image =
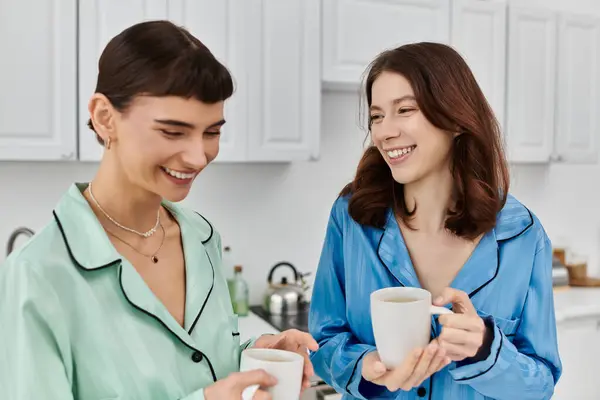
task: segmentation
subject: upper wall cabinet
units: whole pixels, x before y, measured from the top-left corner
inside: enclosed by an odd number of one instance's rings
[[[582,15],[575,15],[563,14],[559,17],[558,26],[558,44],[556,126],[555,152],[562,161],[577,163],[594,163],[598,161],[598,156],[600,133],[600,19]]]
[[[323,26],[322,71],[324,84],[329,87],[338,88],[354,88],[359,84],[368,65],[380,52],[406,43],[428,41],[450,43],[450,14],[451,0],[323,0]]]
[[[505,0],[453,0],[452,4],[451,39],[451,44],[465,59],[470,68],[502,127],[505,123],[506,67],[507,4]]]
[[[139,22],[154,19],[168,19],[186,28],[210,48],[214,55],[227,66],[234,78],[236,90],[233,97],[226,102],[225,116],[228,122],[223,129],[220,154],[216,161],[282,161],[309,160],[317,157],[320,132],[320,75],[319,71],[320,27],[319,0],[295,0],[285,2],[285,6],[275,0],[141,0],[123,3],[119,0],[105,0],[93,2],[80,2],[80,39],[79,43],[80,97],[79,127],[81,131],[80,159],[87,161],[95,161],[101,158],[101,148],[97,143],[92,132],[84,128],[89,115],[86,104],[95,89],[98,59],[106,43],[125,28]]]
[[[60,160],[74,160],[77,154],[76,123],[77,96],[76,43],[76,0],[39,0],[24,2],[20,0],[1,0],[0,8],[0,160],[26,160],[37,161]]]
[[[245,48],[250,53],[244,57],[248,60],[246,72],[248,124],[245,131],[248,140],[247,159],[254,161],[280,161],[317,159],[319,154],[321,95],[320,45],[321,39],[321,0],[241,0],[247,8],[244,16],[250,25],[244,36],[247,41]]]
[[[323,3],[323,78],[325,86],[337,89],[355,89],[372,59],[383,50],[409,43],[427,41],[450,44],[465,58],[500,122],[504,125],[506,74],[506,0],[328,0]]]
[[[509,16],[509,35],[507,113],[507,138],[509,159],[514,162],[525,163],[567,162],[574,163],[593,163],[598,161],[598,147],[599,123],[597,110],[600,106],[600,20],[594,17],[561,13],[539,8],[510,7]]]

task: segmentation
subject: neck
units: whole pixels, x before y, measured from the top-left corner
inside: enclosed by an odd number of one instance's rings
[[[404,195],[406,204],[409,210],[413,210],[416,203],[417,209],[413,219],[411,221],[411,226],[424,233],[437,233],[445,231],[445,222],[448,208],[452,203],[452,197],[453,179],[449,168],[443,168],[443,169],[416,182],[411,183],[404,186]]]
[[[126,227],[141,232],[145,232],[153,228],[156,223],[157,213],[161,205],[161,197],[136,186],[132,185],[120,168],[116,168],[104,159],[97,173],[92,182],[93,195],[101,207],[113,220]],[[101,219],[109,224],[114,225],[99,209],[87,192],[86,195],[87,199]]]

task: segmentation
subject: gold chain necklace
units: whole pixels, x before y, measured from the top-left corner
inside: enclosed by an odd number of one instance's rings
[[[145,232],[140,232],[131,228],[129,228],[121,224],[114,219],[101,207],[99,203],[96,199],[93,193],[92,188],[92,182],[89,182],[88,186],[88,190],[90,197],[100,211],[104,214],[106,218],[110,220],[113,224],[122,229],[146,238],[152,236],[156,231],[160,223],[160,206],[157,212],[157,216],[155,226],[151,229]]]
[[[109,231],[107,231],[109,234],[129,247],[138,253],[150,259],[154,264],[158,263],[159,260],[157,256],[158,252],[159,252],[163,245],[165,240],[166,234],[165,230],[162,224],[158,224],[161,229],[163,234],[161,242],[159,246],[156,251],[152,254],[151,255],[145,254],[140,251],[137,249],[132,245],[126,241],[122,239],[113,233]]]

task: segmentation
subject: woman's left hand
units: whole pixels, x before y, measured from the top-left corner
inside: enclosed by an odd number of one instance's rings
[[[443,327],[441,333],[438,338],[439,345],[445,350],[448,357],[454,361],[460,361],[470,357],[474,357],[482,351],[489,351],[489,347],[491,343],[490,337],[493,333],[486,326],[483,320],[477,313],[469,297],[465,292],[451,288],[447,288],[443,291],[442,295],[435,299],[434,305],[442,306],[451,302],[454,314],[444,314],[439,316],[438,320]]]
[[[308,350],[314,351],[318,350],[318,344],[310,334],[294,329],[290,329],[275,335],[263,335],[257,339],[253,347],[256,348],[268,348],[285,350],[297,353],[304,357],[304,370],[303,389],[310,387],[310,383],[309,378],[314,375],[314,370],[308,354]]]

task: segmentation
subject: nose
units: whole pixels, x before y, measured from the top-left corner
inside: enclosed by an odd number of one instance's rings
[[[191,169],[198,170],[202,170],[208,163],[208,159],[206,153],[206,149],[203,141],[196,141],[188,144],[182,154],[182,160],[185,166]]]
[[[372,131],[376,136],[378,140],[385,141],[392,139],[397,138],[401,135],[401,129],[398,122],[395,118],[389,116],[385,116],[380,123],[373,127]]]

